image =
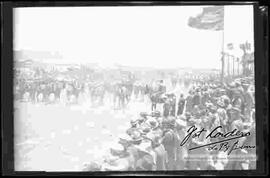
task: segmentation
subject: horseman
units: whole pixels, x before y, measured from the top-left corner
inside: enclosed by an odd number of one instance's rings
[[[166,91],[166,87],[163,81],[164,80],[160,80],[159,84],[157,85],[159,85],[158,92],[165,93]]]
[[[122,83],[124,82],[117,82],[116,84],[115,82],[113,89],[114,87],[113,92],[114,97],[113,99],[114,103],[114,107],[117,108],[123,108],[126,104],[128,100],[128,91],[127,87]]]
[[[156,110],[157,103],[164,103],[164,101],[161,97],[163,93],[164,94],[166,91],[166,87],[163,82],[163,80],[160,80],[154,88],[150,95],[150,97],[152,104],[151,110],[154,111],[152,110]]]

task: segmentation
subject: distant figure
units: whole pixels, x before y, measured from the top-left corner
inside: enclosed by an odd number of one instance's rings
[[[185,104],[186,100],[185,102],[184,96],[185,95],[181,94],[178,102],[178,107],[177,116],[184,114],[183,113],[184,108]]]
[[[67,91],[67,89],[65,88],[63,88],[60,93],[60,103],[64,105],[68,102]]]

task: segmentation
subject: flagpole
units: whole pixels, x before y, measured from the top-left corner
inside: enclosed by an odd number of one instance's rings
[[[221,83],[223,83],[224,77],[224,62],[225,58],[224,47],[224,28],[223,26],[222,35],[222,56],[221,60],[222,64],[221,75]],[[223,25],[224,27],[224,24]]]

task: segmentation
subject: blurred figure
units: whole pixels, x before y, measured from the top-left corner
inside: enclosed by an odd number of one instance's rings
[[[185,105],[186,101],[183,94],[181,94],[179,99],[178,104],[177,116],[184,114],[183,113],[183,112]]]

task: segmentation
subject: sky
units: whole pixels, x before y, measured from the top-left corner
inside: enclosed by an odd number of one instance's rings
[[[116,7],[48,7],[16,8],[14,11],[14,50],[36,50],[59,51],[63,55],[63,59],[59,60],[64,63],[70,62],[85,63],[98,63],[103,66],[110,66],[116,63],[124,65],[140,67],[145,66],[159,68],[189,67],[196,68],[213,68],[220,69],[221,65],[220,61],[222,45],[222,31],[199,30],[192,28],[187,25],[189,16],[195,16],[202,11],[202,6],[132,6]],[[224,43],[234,43],[234,49],[232,53],[239,56],[242,55],[239,44],[248,41],[253,43],[253,11],[252,6],[225,6]]]

